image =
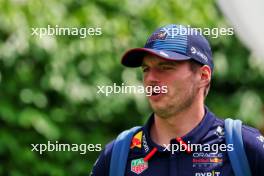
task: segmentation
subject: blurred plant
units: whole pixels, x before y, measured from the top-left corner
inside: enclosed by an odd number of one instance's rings
[[[0,135],[0,175],[9,175],[13,176],[26,175],[87,175],[100,152],[89,152],[85,155],[81,155],[77,152],[48,152],[41,155],[36,152],[31,152],[31,144],[44,143],[57,140],[63,143],[94,143],[102,143],[103,146],[124,129],[143,123],[151,112],[146,100],[143,96],[133,95],[114,95],[106,97],[97,93],[97,85],[110,85],[114,83],[122,83],[137,84],[141,82],[140,70],[121,67],[120,58],[126,49],[143,46],[147,38],[154,29],[165,24],[173,23],[190,24],[195,27],[227,27],[227,23],[218,10],[213,0],[192,1],[174,0],[163,1],[137,0],[133,1],[101,0],[86,1],[82,0],[77,1],[71,0],[64,1],[2,0],[0,4]],[[257,59],[252,59],[250,54],[235,36],[222,36],[215,39],[208,37],[213,49],[216,68],[212,82],[212,87],[206,104],[219,116],[243,118],[248,123],[263,129],[263,106],[264,94],[261,90],[263,83],[263,72],[255,68]],[[41,38],[31,35],[32,28],[48,27],[47,25],[65,27],[102,27],[102,36],[89,36],[83,39],[77,36],[46,36]]]

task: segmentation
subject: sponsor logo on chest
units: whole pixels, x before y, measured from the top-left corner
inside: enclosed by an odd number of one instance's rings
[[[140,159],[135,159],[131,161],[131,171],[137,174],[140,174],[145,171],[148,167],[148,162],[145,162],[143,158],[138,158]]]
[[[140,131],[135,135],[133,136],[135,137],[133,137],[131,142],[130,149],[136,148],[134,147],[141,148],[142,147],[141,142],[142,144],[142,133],[144,132]]]
[[[220,176],[220,172],[214,171],[214,170],[210,172],[201,172],[195,173],[195,176]]]
[[[221,153],[209,153],[199,152],[195,152],[197,153],[193,153],[192,161],[193,167],[204,167],[213,166],[222,165],[223,161],[223,154]]]

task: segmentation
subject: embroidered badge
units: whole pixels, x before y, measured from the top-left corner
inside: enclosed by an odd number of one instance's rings
[[[145,171],[148,167],[148,162],[145,162],[143,158],[138,158],[140,159],[135,159],[131,161],[131,171],[137,174],[140,174]]]

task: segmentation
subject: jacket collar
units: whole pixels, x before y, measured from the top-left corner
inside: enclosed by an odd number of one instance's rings
[[[214,114],[211,112],[209,110],[206,106],[205,109],[205,114],[203,118],[199,124],[195,127],[188,133],[185,135],[181,137],[183,141],[188,142],[191,144],[196,144],[200,143],[201,139],[207,134],[214,122],[216,118]],[[152,114],[145,125],[143,127],[143,132],[145,136],[145,142],[146,142],[148,147],[151,148],[157,147],[158,151],[163,152],[165,148],[164,147],[157,144],[151,139],[150,134],[150,130],[155,120],[154,118],[154,114]],[[177,143],[176,140],[177,139],[171,139],[171,144],[173,143]]]

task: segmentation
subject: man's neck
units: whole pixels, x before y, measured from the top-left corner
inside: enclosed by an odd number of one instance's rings
[[[169,144],[171,139],[178,137],[181,137],[187,134],[199,124],[203,118],[205,113],[204,106],[204,105],[200,106],[196,105],[198,106],[193,106],[185,110],[178,113],[173,116],[166,119],[162,118],[155,114],[154,115],[155,120],[150,130],[150,134],[153,141],[158,144],[163,146],[163,144]]]

